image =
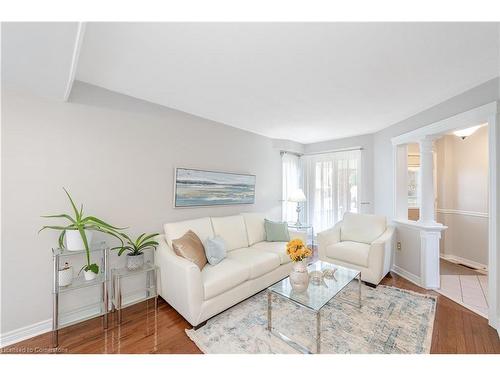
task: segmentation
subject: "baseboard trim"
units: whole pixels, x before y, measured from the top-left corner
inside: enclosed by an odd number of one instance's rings
[[[52,318],[47,320],[36,323],[10,331],[0,335],[0,348],[2,348],[16,343],[39,335],[45,333],[52,331]]]
[[[486,265],[454,255],[440,253],[440,258],[451,262],[456,264],[460,264],[473,268],[479,272],[487,274],[488,270],[488,268]]]
[[[391,271],[395,273],[413,283],[417,285],[417,286],[421,286],[421,281],[420,277],[415,275],[412,273],[396,265],[393,265]]]

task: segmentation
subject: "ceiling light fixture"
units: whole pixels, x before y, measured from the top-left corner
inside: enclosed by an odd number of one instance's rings
[[[453,132],[454,135],[463,139],[471,135],[477,130],[484,125],[478,125],[476,126],[471,127],[464,129],[458,130]]]

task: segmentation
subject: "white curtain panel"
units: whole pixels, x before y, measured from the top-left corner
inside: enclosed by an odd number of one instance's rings
[[[307,204],[307,221],[313,225],[316,233],[329,228],[342,219],[345,212],[359,212],[361,165],[361,150],[336,152],[317,155],[312,155],[305,157],[306,169],[306,195],[308,199]]]
[[[282,155],[282,221],[293,222],[297,221],[296,208],[296,203],[288,202],[289,195],[296,189],[300,188],[301,168],[300,157],[294,154],[284,153]]]

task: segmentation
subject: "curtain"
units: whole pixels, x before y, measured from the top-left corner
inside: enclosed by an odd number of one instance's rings
[[[361,150],[355,150],[353,151],[346,151],[310,156],[306,157],[307,183],[306,182],[307,190],[306,195],[308,199],[307,216],[307,221],[312,224],[316,233],[328,229],[343,218],[344,212],[359,212],[360,186]]]
[[[301,166],[300,157],[296,155],[284,152],[282,155],[282,221],[293,222],[297,221],[296,212],[296,203],[288,202],[288,197],[292,192],[300,187],[301,172],[300,174]]]

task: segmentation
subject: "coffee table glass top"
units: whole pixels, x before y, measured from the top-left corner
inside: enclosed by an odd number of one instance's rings
[[[334,278],[330,279],[323,277],[322,281],[318,286],[309,281],[308,289],[304,292],[298,293],[293,290],[288,277],[270,286],[268,290],[287,298],[317,312],[327,303],[340,292],[353,280],[359,276],[359,271],[336,265],[322,261],[317,261],[308,266],[308,271],[323,271],[327,269],[337,269],[334,275]]]

